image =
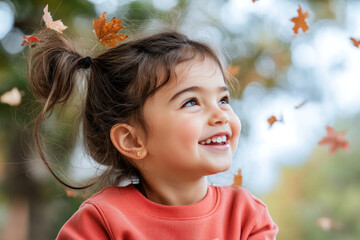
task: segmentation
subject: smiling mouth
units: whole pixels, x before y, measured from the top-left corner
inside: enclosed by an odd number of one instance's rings
[[[225,152],[223,151],[227,151],[230,149],[229,140],[228,138],[227,140],[227,136],[216,136],[199,142],[199,145],[203,147],[205,149],[218,152],[218,151]]]
[[[225,135],[221,135],[223,136],[216,136],[209,138],[205,140],[200,141],[199,144],[204,145],[224,145],[228,144],[228,137]]]

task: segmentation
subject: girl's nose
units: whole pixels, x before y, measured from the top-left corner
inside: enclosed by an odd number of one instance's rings
[[[219,106],[217,106],[212,109],[211,116],[209,119],[209,124],[212,125],[220,125],[227,124],[229,122],[229,118],[228,114],[223,111]]]

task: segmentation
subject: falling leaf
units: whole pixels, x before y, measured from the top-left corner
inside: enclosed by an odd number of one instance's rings
[[[324,217],[320,217],[322,218],[318,218],[316,222],[316,225],[323,229],[324,231],[328,231],[332,229],[340,229],[341,227],[340,223],[336,222],[330,218]]]
[[[121,20],[114,17],[112,18],[111,22],[106,22],[106,12],[105,12],[101,14],[97,20],[93,20],[94,31],[100,43],[104,45],[106,47],[115,47],[117,46],[119,41],[124,41],[127,37],[127,35],[121,34],[117,34],[123,27],[121,24]],[[95,44],[95,46],[93,49],[97,46]]]
[[[359,47],[360,43],[360,40],[356,40],[356,39],[351,37],[350,39],[353,43],[355,47]]]
[[[22,95],[20,91],[16,88],[11,89],[13,90],[4,93],[0,98],[0,102],[3,103],[7,104],[11,106],[18,106],[21,102]]]
[[[300,27],[304,33],[305,33],[309,28],[306,22],[305,21],[306,18],[308,18],[308,12],[304,12],[303,14],[300,4],[299,7],[297,11],[298,12],[298,16],[291,19],[292,22],[294,22],[295,26],[292,28],[295,34],[297,34],[299,29]]]
[[[46,6],[43,11],[44,11],[43,19],[45,23],[47,28],[54,30],[62,34],[62,31],[66,29],[68,27],[64,25],[61,20],[59,20],[53,21],[52,17],[48,11],[48,5],[46,5]]]
[[[86,194],[79,194],[75,192],[68,189],[65,189],[66,193],[67,196],[70,197],[80,197],[84,199],[88,198],[89,196]]]
[[[230,65],[226,67],[227,72],[231,74],[232,76],[236,76],[239,72],[240,68],[239,66],[232,66]]]
[[[22,46],[27,45],[32,46],[36,43],[34,42],[37,42],[40,40],[37,37],[33,36],[28,36],[24,35],[23,37],[23,41],[21,45]]]
[[[77,196],[73,191],[66,189],[66,195],[69,197],[76,197]]]
[[[267,120],[270,125],[271,128],[273,124],[277,121],[278,121],[276,117],[274,116],[272,116],[267,119],[269,120]]]
[[[234,176],[234,182],[232,186],[235,187],[241,187],[242,185],[242,178],[241,169],[239,169],[237,174],[235,175]]]
[[[349,142],[346,140],[344,138],[345,133],[343,132],[336,132],[332,127],[328,126],[326,128],[327,132],[327,136],[326,136],[319,141],[318,143],[320,146],[323,145],[330,145],[330,152],[331,154],[335,153],[338,149],[338,148],[342,148],[345,150],[349,150],[350,146],[349,147]]]
[[[296,108],[294,109],[298,109],[305,105],[307,102],[307,100],[304,101],[300,104],[294,107]]]
[[[275,122],[283,122],[283,118],[282,117],[279,119],[278,119],[274,116],[272,116],[267,119],[267,120],[270,125],[271,128],[272,126]]]

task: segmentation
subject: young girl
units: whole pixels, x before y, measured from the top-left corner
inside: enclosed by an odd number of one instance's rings
[[[53,31],[45,30],[37,35],[41,41],[30,50],[30,64],[29,75],[30,85],[36,97],[45,102],[45,106],[36,123],[35,134],[44,118],[53,110],[55,104],[66,102],[75,85],[77,73],[83,71],[87,82],[87,92],[83,117],[83,129],[86,149],[93,159],[109,168],[102,176],[110,185],[84,202],[79,209],[60,230],[57,239],[121,239],[132,240],[147,239],[152,240],[167,239],[221,240],[242,239],[274,239],[278,229],[272,220],[265,205],[243,188],[221,187],[208,185],[207,176],[228,170],[238,143],[241,125],[239,120],[230,107],[227,80],[222,61],[216,51],[206,44],[191,40],[182,34],[175,32],[166,32],[128,41],[95,57],[83,57],[61,36]],[[121,187],[117,185],[125,179],[137,179],[139,183]]]

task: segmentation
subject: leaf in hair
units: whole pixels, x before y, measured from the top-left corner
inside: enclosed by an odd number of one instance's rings
[[[68,27],[64,25],[61,20],[59,20],[53,21],[52,17],[48,11],[48,5],[46,5],[45,9],[44,7],[44,12],[43,19],[45,23],[47,28],[54,30],[62,34],[62,31],[66,29]]]
[[[32,46],[36,44],[34,43],[40,40],[37,37],[33,36],[28,36],[24,35],[23,37],[23,41],[21,45],[21,46],[28,45],[31,47]]]
[[[17,88],[13,88],[11,91],[5,92],[2,96],[1,94],[0,101],[2,103],[7,104],[11,106],[18,106],[21,102],[22,94]]]
[[[103,12],[96,21],[94,20],[93,19],[94,32],[96,35],[100,43],[104,45],[106,47],[115,47],[117,46],[119,41],[121,41],[125,40],[128,36],[123,34],[117,34],[123,27],[121,24],[122,21],[113,17],[111,21],[110,22],[106,22],[106,12]],[[95,46],[93,49],[97,46],[95,44]]]

